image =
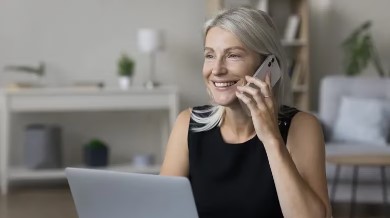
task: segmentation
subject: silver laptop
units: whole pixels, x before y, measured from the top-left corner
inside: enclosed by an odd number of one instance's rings
[[[78,214],[79,218],[198,218],[197,212],[190,184],[188,179],[183,177],[170,177],[164,176],[129,173],[87,169],[71,168],[66,168],[65,172],[69,183]]]

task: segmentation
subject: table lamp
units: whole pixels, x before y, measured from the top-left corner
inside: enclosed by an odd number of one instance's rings
[[[155,79],[155,75],[156,67],[155,68],[156,60],[156,54],[157,52],[162,50],[163,48],[163,40],[162,33],[160,30],[147,28],[143,28],[138,30],[138,37],[137,39],[138,43],[138,47],[141,52],[146,53],[150,56],[150,68],[149,77],[145,85],[148,88],[153,88],[157,86],[158,84]]]

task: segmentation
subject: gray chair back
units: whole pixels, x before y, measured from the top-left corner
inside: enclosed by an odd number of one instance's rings
[[[319,116],[321,120],[325,126],[325,132],[330,133],[333,126],[337,117],[338,109],[341,101],[342,96],[352,96],[356,97],[369,98],[390,99],[390,78],[370,77],[360,76],[356,77],[336,76],[327,76],[321,80],[320,86],[319,107]]]

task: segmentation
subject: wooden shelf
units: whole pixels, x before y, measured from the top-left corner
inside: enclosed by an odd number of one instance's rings
[[[292,89],[293,92],[297,93],[302,92],[306,92],[308,91],[308,87],[305,85],[297,85],[299,86],[294,86]]]
[[[292,47],[305,46],[309,45],[308,44],[306,40],[299,39],[295,40],[288,40],[282,39],[281,42],[283,46],[287,47],[291,46]]]

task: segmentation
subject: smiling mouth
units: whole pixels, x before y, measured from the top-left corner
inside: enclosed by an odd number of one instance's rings
[[[237,84],[238,80],[237,81],[221,82],[213,82],[214,86],[218,88],[224,88],[232,86],[236,84]]]

